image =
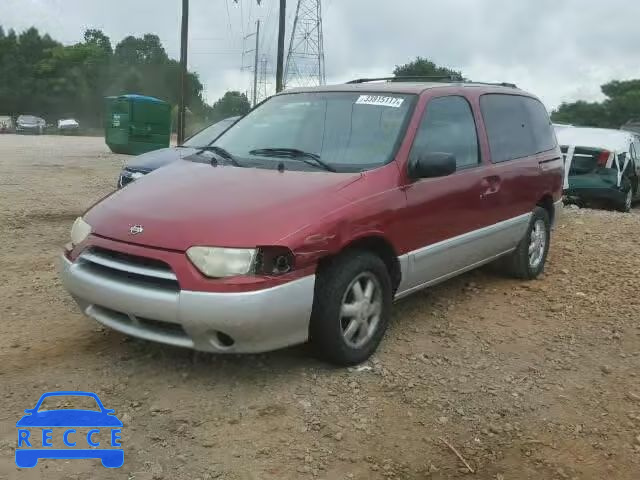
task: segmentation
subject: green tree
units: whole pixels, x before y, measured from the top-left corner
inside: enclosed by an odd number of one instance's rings
[[[251,107],[250,103],[246,95],[237,91],[228,91],[218,100],[213,104],[210,121],[215,121],[234,116],[239,116],[244,115],[250,111]]]
[[[570,123],[575,125],[618,129],[627,122],[640,120],[640,80],[630,80],[628,81],[611,81],[600,88],[607,98],[602,102],[591,102],[579,101],[571,103],[564,103],[552,113],[553,122]]]
[[[394,76],[399,77],[414,77],[449,76],[462,79],[462,73],[446,67],[437,66],[434,62],[422,57],[417,57],[415,60],[404,65],[396,66],[393,72]]]
[[[75,117],[84,126],[101,127],[105,96],[132,93],[154,96],[174,104],[178,103],[180,63],[169,58],[158,36],[149,33],[139,38],[128,36],[113,48],[110,39],[101,30],[89,29],[84,34],[83,41],[76,44],[63,46],[47,35],[41,35],[37,29],[31,28],[17,35],[13,30],[6,31],[0,27],[0,115],[7,114],[15,116],[25,113],[32,113],[41,116],[51,123],[63,117]],[[204,102],[202,96],[203,86],[196,74],[189,72],[189,87],[187,104],[194,118],[201,122],[208,120],[211,115],[212,108]]]
[[[84,43],[90,45],[96,45],[104,52],[106,56],[110,57],[113,53],[112,45],[109,37],[104,34],[101,30],[93,29],[87,29],[84,34]]]
[[[165,64],[170,60],[157,35],[147,34],[140,38],[129,36],[122,40],[115,48],[115,61],[121,63],[131,65],[154,64]]]
[[[553,122],[604,128],[608,127],[610,123],[605,105],[601,103],[588,102],[584,101],[580,101],[572,103],[563,103],[552,115]]]

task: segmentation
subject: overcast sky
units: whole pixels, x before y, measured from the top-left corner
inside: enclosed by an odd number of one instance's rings
[[[394,66],[405,63],[418,55],[430,58],[438,64],[461,70],[465,76],[476,80],[513,82],[541,97],[550,110],[563,101],[602,99],[599,85],[613,79],[640,78],[640,0],[323,0],[327,82],[336,83],[358,77],[390,74]],[[179,57],[180,0],[0,0],[2,26],[20,31],[33,25],[66,44],[80,41],[85,28],[99,28],[110,36],[114,45],[127,35],[158,34],[171,57]],[[246,91],[250,84],[250,73],[241,73],[242,51],[254,48],[250,39],[243,48],[243,36],[254,31],[256,18],[263,21],[262,49],[267,56],[272,88],[274,83],[277,10],[278,0],[263,0],[259,7],[254,0],[191,0],[190,49],[189,67],[200,75],[208,101],[212,102],[229,89]],[[290,29],[297,0],[288,0],[288,24]],[[247,54],[244,65],[253,63]]]

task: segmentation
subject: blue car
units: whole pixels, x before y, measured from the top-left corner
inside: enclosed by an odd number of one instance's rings
[[[187,157],[210,145],[237,122],[242,117],[238,116],[234,116],[222,120],[200,131],[188,139],[180,146],[161,149],[143,154],[136,157],[125,165],[120,173],[117,184],[118,188],[122,188],[128,184],[159,168],[163,167],[182,158]]]
[[[26,414],[17,422],[18,432],[18,444],[15,454],[15,464],[21,468],[35,467],[39,459],[100,459],[105,468],[120,468],[124,461],[124,453],[119,442],[122,423],[114,414],[114,410],[105,408],[96,393],[75,391],[61,391],[43,394],[33,409],[24,410]],[[68,409],[39,410],[45,398],[66,396],[94,398],[100,410]],[[54,448],[53,444],[54,434],[56,439],[62,439],[66,448]],[[78,433],[75,428],[87,428],[91,428],[86,435]],[[108,441],[104,441],[104,430],[108,431]]]

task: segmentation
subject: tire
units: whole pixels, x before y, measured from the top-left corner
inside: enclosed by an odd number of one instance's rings
[[[348,366],[362,363],[374,353],[386,331],[390,319],[392,300],[392,289],[390,276],[386,266],[380,257],[367,251],[353,250],[344,253],[335,258],[318,273],[317,278],[310,327],[310,341],[317,355],[324,360],[340,366]],[[369,282],[373,285],[369,303],[366,304]]]
[[[526,234],[519,243],[515,251],[508,256],[504,258],[503,265],[507,273],[516,278],[527,280],[531,280],[536,278],[543,272],[547,258],[550,242],[550,221],[548,212],[544,208],[536,207],[533,212]],[[536,257],[532,259],[530,251],[534,244],[533,232],[537,232],[538,240],[544,239],[544,244]],[[541,227],[545,230],[540,231]],[[539,243],[535,244],[540,247]]]
[[[624,195],[624,199],[619,202],[617,202],[615,207],[619,212],[627,213],[631,211],[633,200],[633,190],[631,182],[629,178],[624,178],[622,182],[622,187],[621,189]]]

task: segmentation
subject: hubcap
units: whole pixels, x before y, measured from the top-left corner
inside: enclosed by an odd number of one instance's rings
[[[545,223],[541,220],[536,220],[536,221],[531,232],[530,243],[528,251],[529,257],[529,264],[530,268],[534,269],[538,268],[543,259],[547,241],[546,236],[546,228]]]
[[[343,296],[340,313],[340,324],[343,337],[347,345],[353,348],[360,348],[368,342],[375,333],[379,324],[382,311],[382,293],[379,281],[375,275],[369,272],[364,272],[357,276],[350,284]]]

